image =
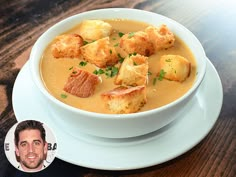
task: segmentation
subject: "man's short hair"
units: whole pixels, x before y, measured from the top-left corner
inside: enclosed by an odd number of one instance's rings
[[[46,135],[45,130],[42,123],[38,121],[34,120],[25,120],[27,121],[23,121],[18,124],[15,130],[14,136],[15,136],[14,142],[15,140],[15,145],[18,146],[19,140],[19,134],[21,131],[28,130],[38,130],[40,131],[40,135],[44,143],[46,141],[45,139]]]

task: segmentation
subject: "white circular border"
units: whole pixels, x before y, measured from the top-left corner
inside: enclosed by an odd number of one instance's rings
[[[19,162],[17,162],[15,154],[15,147],[14,138],[14,134],[16,127],[20,122],[17,122],[10,128],[5,138],[4,145],[4,151],[6,156],[8,160],[13,166],[19,170],[21,170],[17,167],[19,166]],[[52,131],[45,123],[41,122],[42,123],[46,133],[46,142],[51,144],[54,146],[56,146],[56,149],[48,149],[47,156],[46,160],[44,160],[44,164],[45,168],[44,169],[46,168],[52,163],[56,156],[57,150],[57,142],[55,134]],[[39,121],[36,119],[27,119],[30,120],[35,120]]]

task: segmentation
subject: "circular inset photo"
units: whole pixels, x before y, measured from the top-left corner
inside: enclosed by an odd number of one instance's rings
[[[7,158],[11,164],[19,170],[26,172],[37,172],[42,170],[48,167],[53,161],[56,155],[57,147],[56,137],[55,136],[48,126],[41,122],[34,120],[24,120],[26,121],[19,122],[12,126],[8,132],[5,139],[4,146],[5,153]]]

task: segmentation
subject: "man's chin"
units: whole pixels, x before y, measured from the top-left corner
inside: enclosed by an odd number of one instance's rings
[[[41,169],[42,165],[43,166],[42,162],[37,162],[39,163],[32,162],[26,163],[24,162],[23,164],[24,168],[30,170],[34,170]]]

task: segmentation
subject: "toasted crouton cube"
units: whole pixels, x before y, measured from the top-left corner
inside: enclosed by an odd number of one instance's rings
[[[117,53],[114,47],[110,44],[109,37],[105,37],[94,42],[87,44],[84,46],[79,49],[81,49],[81,53],[84,59],[90,63],[94,64],[99,67],[102,68],[116,64],[118,62],[118,58]]]
[[[175,39],[174,34],[170,31],[166,25],[162,25],[158,28],[153,26],[148,26],[145,30],[145,31],[148,35],[151,42],[152,42],[156,52],[162,49],[166,49],[169,48],[174,45]]]
[[[146,33],[142,31],[137,31],[139,32],[131,32],[124,35],[122,37],[120,40],[120,47],[129,54],[137,53],[141,55],[148,56],[152,55],[154,53],[154,49],[153,45],[150,41],[148,36],[147,33]]]
[[[168,79],[169,80],[182,82],[183,81],[190,75],[191,69],[191,63],[185,58],[181,56],[177,55],[163,55],[160,60],[160,69],[164,71],[165,73],[164,78]]]
[[[101,96],[104,102],[106,107],[113,113],[119,114],[134,113],[141,109],[147,101],[146,96],[146,88],[145,86],[129,87],[130,88],[122,86],[109,91],[104,93]]]
[[[118,74],[115,79],[115,84],[119,85],[136,86],[141,85],[145,85],[147,81],[148,65],[148,57],[142,56],[138,54],[136,55],[127,56],[123,62],[119,70]]]
[[[79,27],[78,32],[82,37],[84,40],[89,42],[93,41],[106,37],[110,36],[110,35],[112,31],[112,26],[108,23],[101,20],[86,20],[82,22]]]
[[[68,79],[66,85],[65,83],[64,89],[65,91],[71,94],[79,97],[84,98],[91,96],[94,92],[96,87],[99,83],[100,82],[98,76],[95,75],[83,70],[79,69],[74,69],[70,75]]]
[[[74,34],[65,34],[56,37],[55,40],[52,45],[51,52],[52,50],[52,55],[56,58],[63,58],[67,57],[72,58],[78,58],[80,55],[80,48],[83,44],[83,40],[80,35]]]

